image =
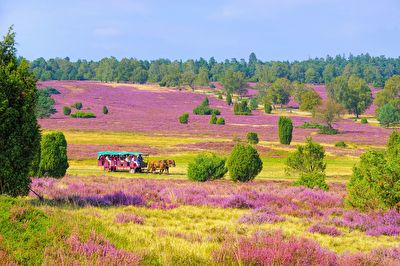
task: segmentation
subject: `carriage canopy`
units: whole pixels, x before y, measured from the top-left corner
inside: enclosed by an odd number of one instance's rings
[[[134,152],[116,151],[102,151],[97,153],[97,159],[99,159],[101,155],[106,156],[126,156],[133,155],[137,156],[141,155],[143,156],[147,156],[146,154],[139,152]]]

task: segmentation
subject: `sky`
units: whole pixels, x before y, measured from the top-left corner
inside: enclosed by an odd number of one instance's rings
[[[180,59],[198,58],[202,57],[207,59],[213,56],[218,60],[247,58],[252,51],[263,61],[276,60],[301,60],[329,55],[342,55],[368,53],[375,56],[400,57],[400,0],[263,0],[212,0],[208,1],[140,0],[81,0],[59,1],[43,0],[0,0],[0,35],[4,35],[11,24],[15,27],[18,54],[32,60],[40,57],[49,58],[69,56],[71,60],[83,59],[98,60],[104,57],[113,56],[119,59],[126,57],[151,60],[159,58]]]

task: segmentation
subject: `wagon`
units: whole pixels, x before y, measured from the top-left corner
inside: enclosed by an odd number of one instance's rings
[[[140,152],[110,151],[102,151],[97,153],[97,162],[98,166],[103,167],[104,171],[110,172],[111,171],[115,172],[118,171],[124,171],[126,170],[132,173],[142,172],[147,171],[147,162],[143,159],[149,155]],[[143,158],[139,165],[137,164],[137,160],[133,161],[133,159],[139,157]]]

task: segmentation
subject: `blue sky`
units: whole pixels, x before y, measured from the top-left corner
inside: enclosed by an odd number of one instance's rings
[[[207,58],[213,56],[218,60],[237,58],[247,58],[251,52],[255,52],[258,58],[264,60],[299,60],[330,55],[367,53],[392,57],[400,57],[400,0],[363,1],[359,0],[255,0],[234,1],[216,0],[212,1],[136,0],[91,1],[87,0],[76,1],[0,0],[0,32],[3,36],[9,25],[14,24],[17,35],[18,53],[28,59],[60,57],[69,56],[73,61],[79,58],[97,60],[105,56],[132,57],[142,59],[171,58],[169,59]]]

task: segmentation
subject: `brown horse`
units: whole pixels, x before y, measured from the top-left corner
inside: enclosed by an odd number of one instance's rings
[[[168,169],[169,167],[167,161],[168,160],[160,160],[158,161],[150,161],[148,164],[148,172],[154,173],[155,172],[158,170],[159,170],[159,174],[163,173],[164,171],[168,174],[169,173]]]

